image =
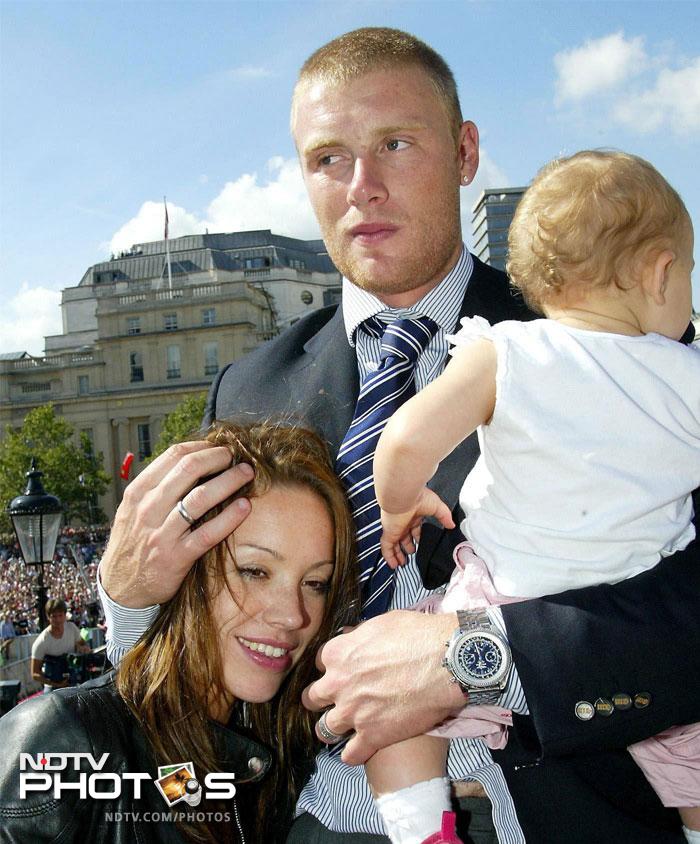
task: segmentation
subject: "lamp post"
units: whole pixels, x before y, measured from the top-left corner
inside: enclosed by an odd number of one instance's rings
[[[13,499],[8,509],[25,563],[38,566],[39,581],[38,592],[38,604],[40,627],[43,631],[47,621],[45,613],[46,594],[43,575],[44,565],[52,561],[57,541],[63,511],[59,499],[45,492],[41,479],[43,473],[36,468],[36,459],[32,458],[31,468],[26,474],[27,482],[25,493]]]

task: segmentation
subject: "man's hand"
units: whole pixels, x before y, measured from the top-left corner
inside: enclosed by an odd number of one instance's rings
[[[117,512],[107,548],[100,565],[101,584],[113,600],[127,607],[140,608],[164,602],[173,596],[193,564],[200,556],[233,532],[250,512],[250,501],[240,497],[215,517],[193,530],[175,507],[181,499],[187,511],[195,521],[252,479],[254,470],[247,464],[231,465],[231,452],[226,448],[212,446],[204,442],[190,442],[172,446],[149,465],[127,488]]]
[[[421,526],[424,518],[430,516],[435,518],[447,529],[453,529],[455,525],[449,508],[438,495],[427,487],[423,487],[413,507],[402,513],[390,513],[381,509],[381,519],[383,532],[380,542],[382,556],[393,570],[406,562],[409,554],[416,552],[420,536]]]
[[[425,614],[409,611],[393,611],[367,621],[352,630],[329,641],[320,649],[316,662],[325,675],[304,690],[303,701],[308,709],[319,710],[332,706],[326,716],[326,726],[334,733],[356,732],[342,751],[342,760],[348,764],[362,764],[380,748],[426,732],[463,707],[466,701],[459,687],[450,682],[450,675],[441,665],[447,641],[457,625],[456,614]]]

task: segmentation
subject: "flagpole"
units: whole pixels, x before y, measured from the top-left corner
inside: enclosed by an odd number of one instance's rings
[[[166,198],[164,195],[165,221],[164,235],[166,250],[166,257],[168,273],[168,287],[172,298],[172,283],[171,266],[169,244],[168,222],[169,224]]]

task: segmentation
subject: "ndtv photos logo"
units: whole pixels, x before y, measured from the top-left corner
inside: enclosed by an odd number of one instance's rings
[[[120,797],[124,789],[129,789],[134,799],[141,799],[143,782],[153,782],[169,808],[182,801],[193,807],[199,805],[203,796],[207,799],[232,799],[236,792],[233,774],[216,772],[208,773],[204,779],[204,789],[195,777],[193,764],[189,762],[158,767],[158,776],[155,780],[146,772],[126,772],[119,774],[102,770],[110,756],[107,752],[96,758],[91,753],[43,753],[35,754],[21,753],[19,761],[20,771],[20,799],[25,799],[30,792],[50,792],[55,800],[70,792],[77,792],[80,799],[110,800]]]

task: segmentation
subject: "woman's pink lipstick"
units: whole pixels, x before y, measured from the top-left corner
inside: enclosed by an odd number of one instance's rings
[[[266,640],[248,639],[245,637],[236,637],[237,640],[243,652],[252,662],[261,667],[277,672],[283,672],[289,670],[292,664],[292,658],[289,652],[292,648],[287,644]],[[271,655],[260,650],[253,650],[246,643],[258,645],[265,645],[285,652],[281,655]]]

